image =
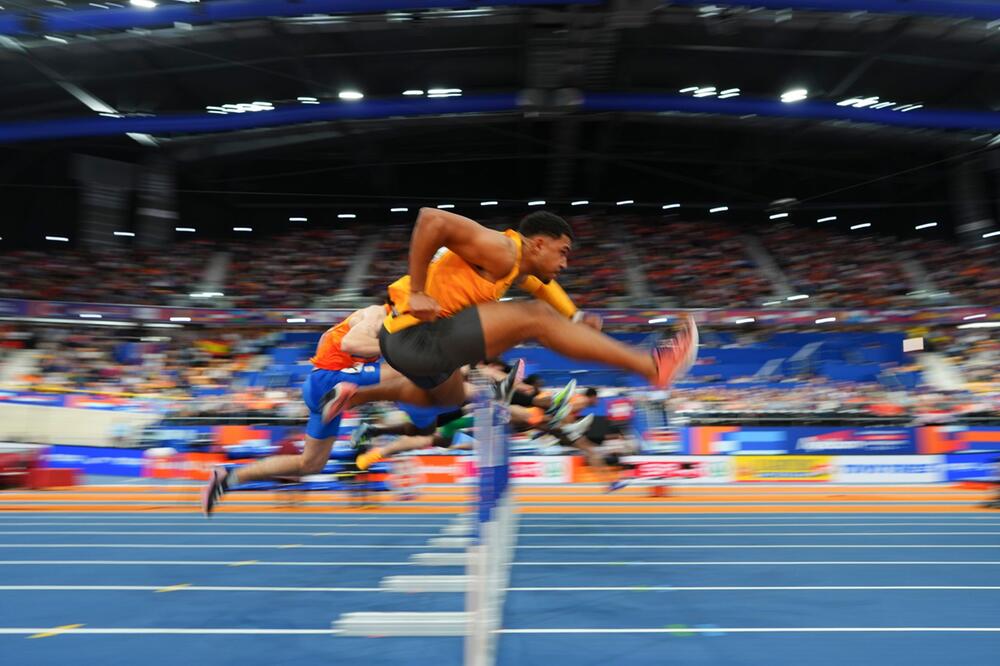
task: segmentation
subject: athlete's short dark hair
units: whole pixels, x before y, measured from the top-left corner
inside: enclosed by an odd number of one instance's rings
[[[588,388],[587,388],[585,392],[585,396],[589,398],[593,398],[598,396],[598,392],[596,388],[590,387]]]
[[[528,237],[542,235],[557,239],[565,235],[573,241],[574,235],[571,227],[564,219],[552,213],[539,211],[528,215],[521,220],[518,231],[524,236]]]

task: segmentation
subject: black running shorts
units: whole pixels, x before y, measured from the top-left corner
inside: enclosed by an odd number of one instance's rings
[[[478,362],[485,358],[485,340],[477,308],[473,306],[463,310],[453,316],[415,325],[391,334],[383,327],[379,335],[380,348],[385,362],[423,389],[431,389],[443,383],[460,367]]]

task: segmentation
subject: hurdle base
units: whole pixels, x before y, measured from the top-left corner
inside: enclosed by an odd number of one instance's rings
[[[342,636],[464,636],[468,630],[469,616],[468,612],[352,612],[343,615],[331,625]]]
[[[466,566],[468,559],[468,553],[464,551],[460,552],[447,552],[419,553],[411,555],[409,559],[414,565],[429,566]]]
[[[469,584],[469,577],[464,575],[400,575],[385,577],[381,582],[381,589],[393,592],[415,593],[420,592],[465,592]]]

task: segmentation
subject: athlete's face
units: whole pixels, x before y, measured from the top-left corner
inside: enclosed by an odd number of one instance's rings
[[[563,235],[557,239],[543,235],[532,237],[531,242],[535,252],[535,276],[545,282],[555,279],[561,271],[567,267],[568,256],[572,248],[572,240],[567,236]]]

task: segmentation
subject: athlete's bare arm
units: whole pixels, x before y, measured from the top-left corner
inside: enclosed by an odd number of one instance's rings
[[[348,322],[350,329],[341,342],[341,349],[350,355],[362,358],[372,358],[380,355],[378,336],[379,329],[385,316],[385,310],[379,306],[370,306],[354,312],[349,318]]]

